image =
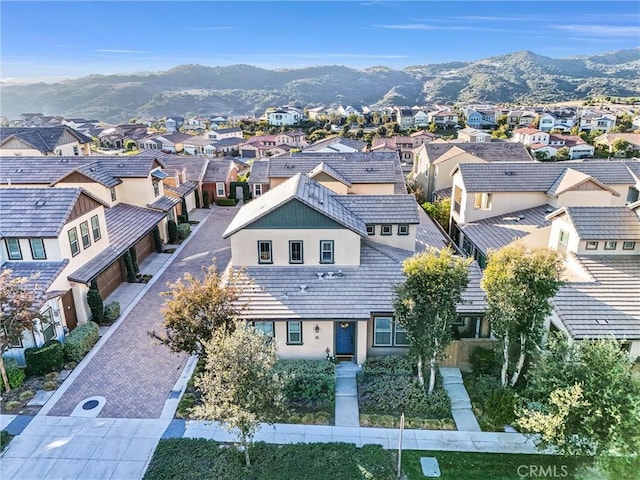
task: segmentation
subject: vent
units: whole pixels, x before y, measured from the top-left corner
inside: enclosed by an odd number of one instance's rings
[[[118,163],[118,167],[123,168],[125,167],[125,164],[124,163],[120,163],[119,165]]]
[[[14,171],[17,173],[22,173],[23,171],[23,169],[21,168],[19,168]]]
[[[515,174],[515,172],[511,171],[505,171],[504,174],[508,176],[514,176]]]
[[[46,201],[44,200],[37,200],[34,205],[37,207],[41,207],[45,205],[46,203]]]
[[[307,285],[300,285],[300,292],[304,293],[305,292],[307,291]]]

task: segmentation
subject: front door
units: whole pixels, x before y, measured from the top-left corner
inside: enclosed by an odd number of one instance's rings
[[[62,298],[62,303],[67,327],[70,332],[77,327],[77,317],[75,305],[71,288]]]
[[[355,322],[336,322],[336,355],[355,355],[355,329],[356,325]]]

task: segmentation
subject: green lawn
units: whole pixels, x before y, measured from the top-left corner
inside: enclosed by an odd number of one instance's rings
[[[213,441],[201,439],[166,439],[160,441],[143,480],[330,480],[395,480],[395,470],[393,454],[376,445],[367,446],[360,448],[344,443],[328,443],[280,445],[257,443],[250,450],[253,467],[247,470],[244,465],[244,455],[234,447],[224,447]]]
[[[420,464],[420,457],[436,457],[438,461],[442,475],[440,480],[520,480],[524,478],[562,478],[566,480],[584,480],[584,473],[575,474],[577,468],[590,465],[591,459],[543,455],[505,454],[428,451],[403,451],[402,458],[402,468],[408,480],[425,480]]]

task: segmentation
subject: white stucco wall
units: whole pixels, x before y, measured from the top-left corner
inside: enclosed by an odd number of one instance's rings
[[[392,235],[381,235],[382,225],[375,225],[375,235],[368,236],[368,240],[378,243],[406,250],[413,251],[415,250],[415,245],[417,226],[415,225],[409,225],[409,235],[398,235],[398,224],[392,224]]]

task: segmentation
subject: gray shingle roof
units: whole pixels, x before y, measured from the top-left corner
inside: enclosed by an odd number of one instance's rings
[[[101,202],[81,188],[44,188],[0,188],[0,236],[8,237],[57,238],[66,222],[76,202],[81,195],[86,195],[100,203]]]
[[[320,173],[324,173],[337,180],[347,186],[349,187],[353,186],[351,182],[329,165],[324,162],[321,162],[308,173],[309,177],[313,178]]]
[[[317,150],[329,148],[333,145],[340,144],[345,146],[356,150],[361,151],[367,146],[368,143],[352,139],[340,137],[331,137],[325,139],[319,140],[308,146],[303,149],[303,153],[306,152],[313,152]],[[340,152],[337,148],[335,152]]]
[[[178,197],[171,196],[167,195],[163,195],[165,196],[160,197],[152,203],[147,205],[150,208],[164,212],[167,212],[182,200]]]
[[[616,338],[630,340],[640,339],[640,255],[597,256],[581,257],[576,259],[595,281],[573,282],[562,287],[552,301],[555,311],[574,339],[587,339],[608,337],[612,335]]]
[[[528,152],[525,146],[519,143],[501,142],[473,143],[446,143],[430,143],[425,145],[427,154],[431,162],[437,163],[437,159],[455,147],[468,153],[478,157],[486,162],[533,162],[534,160]]]
[[[123,253],[151,231],[166,215],[166,213],[127,204],[121,203],[105,210],[105,215],[110,244],[105,250],[68,276],[69,280],[79,282],[86,283],[92,280],[100,273],[116,261]]]
[[[170,185],[165,185],[164,188],[165,192],[177,196],[181,198],[184,197],[196,189],[198,187],[194,184],[189,182],[190,183],[181,183],[178,187],[174,187]]]
[[[211,159],[208,164],[205,171],[203,178],[203,182],[209,183],[218,182],[226,182],[230,170],[233,166],[233,162],[225,159]]]
[[[446,246],[450,243],[450,240],[424,211],[422,208],[418,208],[418,215],[420,222],[417,228],[416,235],[416,251],[422,251],[431,248],[440,249]]]
[[[12,271],[11,278],[27,278],[28,280],[23,285],[24,290],[34,293],[37,299],[43,301],[50,296],[46,295],[47,291],[62,272],[68,263],[67,259],[54,262],[35,262],[27,261],[5,262],[0,268],[2,270],[8,269]]]
[[[554,163],[541,162],[515,163],[459,164],[457,168],[461,173],[466,192],[547,192],[564,172],[568,168],[590,175],[605,185],[618,184],[633,184],[634,180],[625,162],[613,161],[573,161]]]
[[[210,159],[203,157],[189,157],[165,154],[163,154],[162,159],[167,168],[172,168],[177,169],[183,167],[186,169],[186,180],[192,182],[198,183],[202,180],[206,166]]]
[[[349,210],[359,217],[363,221],[368,224],[379,224],[383,223],[404,224],[417,224],[421,222],[418,216],[418,207],[414,195],[410,194],[402,195],[336,195],[335,198]]]
[[[554,208],[549,205],[535,207],[489,218],[470,223],[458,225],[459,227],[469,239],[485,256],[489,249],[498,249],[530,234],[534,230],[550,226],[551,222],[545,218]]]
[[[248,181],[249,183],[254,184],[254,183],[269,184],[269,164],[270,164],[269,160],[260,160],[256,159],[253,163]]]
[[[578,206],[574,207],[564,207],[549,215],[549,219],[565,213],[575,228],[580,238],[588,240],[640,240],[640,219],[635,212],[624,206]]]
[[[301,174],[297,174],[284,182],[276,188],[270,190],[256,199],[242,207],[223,234],[225,238],[233,234],[291,200],[297,200],[340,224],[364,237],[367,236],[365,223],[351,212],[338,201],[334,192]]]
[[[13,136],[22,140],[41,152],[46,153],[53,152],[58,145],[63,135],[68,132],[78,139],[79,143],[88,143],[92,140],[82,133],[67,126],[60,125],[51,127],[29,127],[7,128],[0,128],[0,143],[4,143],[4,141]]]

